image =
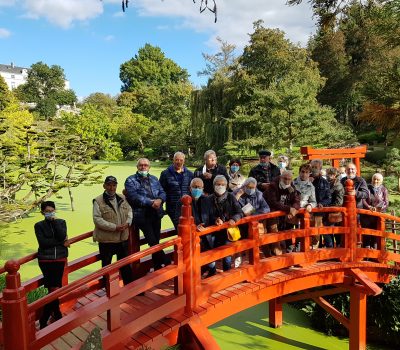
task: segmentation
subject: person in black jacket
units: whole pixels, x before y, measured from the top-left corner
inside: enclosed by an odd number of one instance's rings
[[[55,203],[51,201],[46,201],[41,204],[41,212],[46,219],[35,224],[34,229],[39,246],[37,255],[39,266],[43,275],[44,285],[50,293],[54,291],[62,286],[62,278],[67,257],[69,244],[67,240],[67,229],[65,220],[56,218],[55,213]],[[62,316],[59,306],[59,301],[57,299],[45,305],[39,321],[41,329],[47,326],[47,323],[51,315],[56,320],[60,319]]]
[[[192,215],[193,215],[197,231],[203,231],[205,228],[214,224],[212,217],[210,197],[205,196],[203,193],[204,186],[203,181],[199,178],[193,178],[190,184],[190,189],[192,200]],[[200,244],[202,252],[212,249],[214,246],[214,234],[209,234],[201,236]],[[207,277],[215,275],[216,269],[215,262],[211,262],[201,270],[208,271]]]
[[[209,199],[211,203],[211,214],[212,218],[211,221],[217,225],[221,225],[225,222],[229,222],[230,225],[233,225],[242,218],[243,214],[239,203],[233,193],[227,191],[228,180],[222,175],[217,175],[213,182],[214,188],[214,192]],[[215,237],[214,248],[231,243],[228,239],[226,230],[222,230],[215,233]],[[226,271],[231,268],[231,256],[223,258],[223,270]]]
[[[194,173],[194,177],[202,178],[204,185],[204,194],[209,195],[214,192],[213,185],[214,178],[218,175],[223,175],[229,182],[229,176],[226,169],[224,165],[217,164],[217,157],[215,151],[211,150],[205,151],[204,158],[205,164],[196,169]]]
[[[261,192],[265,191],[270,183],[281,175],[281,171],[277,166],[270,162],[271,152],[267,150],[260,150],[259,153],[259,164],[251,169],[248,177],[254,177],[257,181],[257,187]]]
[[[312,183],[315,188],[315,192],[317,203],[317,208],[321,208],[326,207],[331,205],[331,193],[330,186],[327,180],[323,177],[321,173],[322,167],[322,160],[315,159],[310,162],[312,173]],[[323,226],[323,221],[324,215],[320,213],[316,213],[314,216],[315,227],[319,227]],[[323,235],[326,248],[330,248],[333,247],[332,235],[327,234]],[[318,235],[312,237],[312,245],[314,249],[318,248],[320,244]]]
[[[175,152],[173,159],[173,164],[161,173],[159,180],[166,194],[166,210],[176,230],[179,223],[179,218],[181,214],[181,210],[182,204],[180,200],[183,195],[189,195],[190,193],[189,189],[191,180],[193,179],[193,173],[184,166],[185,158],[185,154],[181,152]]]

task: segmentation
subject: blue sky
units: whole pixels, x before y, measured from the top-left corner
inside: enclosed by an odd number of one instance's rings
[[[219,36],[224,40],[237,46],[239,54],[248,41],[248,33],[252,33],[252,22],[262,18],[266,27],[279,28],[286,32],[289,39],[304,46],[309,36],[315,31],[311,10],[306,2],[299,6],[287,7],[284,0],[216,0],[219,10],[217,23],[214,23],[214,15],[208,12],[199,13],[200,0],[194,4],[192,0],[131,0],[127,11],[123,14],[120,0],[0,0],[0,63],[5,64],[13,63],[18,66],[29,67],[40,60],[49,65],[57,64],[63,68],[72,88],[80,98],[96,91],[116,95],[120,90],[119,69],[121,64],[133,57],[141,47],[148,43],[160,47],[167,57],[189,71],[191,81],[198,87],[205,82],[205,78],[197,77],[197,72],[203,69],[205,65],[202,53],[215,53],[218,49],[215,38]]]

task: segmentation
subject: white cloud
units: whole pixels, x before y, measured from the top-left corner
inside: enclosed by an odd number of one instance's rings
[[[15,5],[16,1],[17,0],[0,0],[0,6],[11,6]]]
[[[24,7],[26,11],[24,17],[31,18],[37,19],[43,17],[52,23],[63,28],[67,28],[71,26],[73,22],[80,21],[86,21],[96,17],[103,13],[103,5],[101,1],[97,0],[67,0],[69,1],[61,0],[24,0]]]
[[[314,30],[314,24],[312,18],[312,13],[308,3],[291,7],[287,6],[283,0],[253,0],[249,1],[237,0],[216,0],[218,18],[216,23],[214,23],[214,14],[207,10],[200,14],[199,9],[201,1],[197,0],[195,4],[186,0],[170,0],[166,1],[156,0],[136,0],[132,2],[141,16],[178,17],[182,19],[181,27],[193,29],[197,31],[210,33],[210,37],[209,44],[215,47],[216,43],[215,38],[218,36],[229,43],[234,44],[240,48],[244,46],[248,41],[248,34],[253,31],[253,22],[259,19],[264,20],[264,27],[277,28],[283,30],[291,41],[305,45],[310,35]]]
[[[0,28],[0,39],[9,37],[11,34],[12,33],[8,30],[4,28]]]
[[[104,37],[104,40],[107,41],[111,41],[115,39],[116,38],[112,35],[108,35]]]

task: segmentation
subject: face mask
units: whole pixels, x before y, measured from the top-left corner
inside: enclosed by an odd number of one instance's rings
[[[216,194],[221,195],[225,193],[226,191],[226,186],[224,185],[216,185],[215,187],[214,185],[214,190]]]
[[[320,172],[320,170],[316,169],[312,169],[312,175],[315,176],[319,176]]]
[[[249,195],[253,195],[255,193],[255,189],[253,188],[246,188],[245,191],[246,194]]]
[[[138,171],[138,174],[142,177],[146,177],[148,175],[148,171]]]
[[[234,173],[238,172],[240,167],[238,166],[231,166],[230,168],[233,173]]]
[[[203,189],[199,188],[192,188],[191,191],[192,196],[196,199],[198,199],[202,194],[203,193]]]
[[[56,213],[55,211],[51,212],[48,212],[44,213],[44,215],[45,219],[49,220],[55,217]]]
[[[281,189],[288,189],[291,185],[290,184],[286,185],[284,182],[280,181],[279,185]]]
[[[286,162],[279,162],[278,165],[280,169],[282,169],[286,168],[287,164]]]
[[[263,167],[265,167],[269,164],[265,162],[264,162],[260,162],[259,165]]]

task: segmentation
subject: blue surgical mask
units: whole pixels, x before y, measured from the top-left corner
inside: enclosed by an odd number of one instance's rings
[[[145,177],[149,175],[147,174],[150,172],[146,171],[138,171],[138,173],[141,177]]]
[[[278,162],[278,165],[280,169],[285,169],[287,165],[287,163],[285,162]]]
[[[45,219],[49,220],[55,217],[56,213],[55,211],[51,212],[48,212],[44,213],[44,215]]]
[[[233,174],[234,173],[235,173],[239,171],[240,167],[235,165],[232,165],[230,168]]]
[[[266,162],[260,162],[260,164],[259,162],[260,166],[265,167],[269,164]]]
[[[202,195],[203,191],[203,189],[201,188],[192,188],[191,191],[192,196],[196,199],[197,199]]]
[[[253,195],[255,192],[255,188],[246,188],[245,191],[246,194],[249,195]]]

